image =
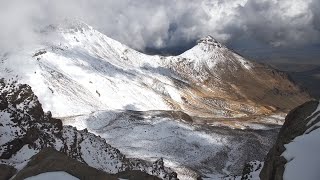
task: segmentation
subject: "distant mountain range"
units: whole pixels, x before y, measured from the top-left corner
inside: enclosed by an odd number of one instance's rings
[[[320,90],[319,92],[320,86],[320,65],[314,64],[307,64],[299,63],[301,64],[291,63],[273,63],[274,67],[285,72],[290,75],[293,81],[294,81],[302,87],[303,87],[310,93],[312,97],[319,99],[320,97]]]

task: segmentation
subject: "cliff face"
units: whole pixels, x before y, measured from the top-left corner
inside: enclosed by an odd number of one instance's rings
[[[292,110],[287,116],[284,124],[279,133],[276,143],[269,152],[266,158],[263,169],[260,174],[261,180],[265,180],[300,179],[298,178],[307,179],[319,179],[319,173],[315,169],[320,162],[318,156],[316,155],[319,151],[320,143],[314,138],[319,137],[320,133],[319,129],[320,125],[320,106],[318,101],[310,101]]]

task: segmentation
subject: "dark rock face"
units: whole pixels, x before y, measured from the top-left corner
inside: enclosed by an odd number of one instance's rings
[[[13,154],[17,153],[23,146],[28,145],[33,147],[42,148],[49,146],[53,146],[57,138],[61,138],[62,123],[61,121],[47,116],[43,111],[37,97],[33,93],[30,86],[12,83],[6,83],[2,78],[0,81],[0,110],[1,112],[0,117],[1,123],[6,130],[6,134],[3,134],[2,139],[6,135],[9,140],[3,144],[0,144],[0,159],[7,159],[11,158]]]
[[[2,164],[0,164],[0,180],[5,180],[9,179],[16,173],[16,169],[13,167],[8,165]]]
[[[105,180],[116,180],[119,178],[126,178],[132,180],[144,179],[149,180],[158,180],[159,178],[152,176],[140,171],[126,171],[115,174],[109,174],[105,172],[91,167],[85,164],[75,160],[69,157],[63,153],[59,152],[52,148],[46,148],[41,150],[38,154],[32,157],[27,166],[17,173],[13,180],[20,180],[43,173],[48,172],[62,171],[82,180],[90,179]]]
[[[264,164],[258,161],[253,161],[245,164],[241,177],[241,180],[251,180],[253,177],[252,173],[257,172],[261,171],[261,169],[263,165]]]
[[[317,116],[320,112],[315,112],[318,106],[319,102],[317,101],[310,101],[299,106],[291,111],[287,116],[284,124],[279,133],[277,140],[275,144],[269,152],[265,160],[265,163],[260,175],[261,180],[283,180],[283,174],[285,169],[285,165],[287,162],[285,158],[280,155],[286,150],[284,145],[289,143],[298,136],[302,135],[312,126],[320,121],[320,116],[316,119],[310,124],[308,124],[311,119]]]
[[[45,148],[36,155],[31,158],[31,161],[28,162],[27,166],[17,173],[17,175],[12,179],[16,180],[20,180],[43,173],[48,172],[62,171],[66,172],[71,175],[80,179],[107,179],[114,180],[118,179],[114,176],[93,168],[85,164],[75,160],[71,158],[60,152],[59,152],[52,148]]]
[[[117,173],[116,175],[119,179],[120,178],[132,180],[160,180],[160,179],[154,176],[149,175],[140,171],[136,171],[134,170],[132,171],[126,171]]]
[[[10,82],[0,79],[0,160],[5,160],[6,164],[10,164],[14,165],[22,163],[28,160],[34,155],[43,149],[50,147],[67,155],[68,157],[108,173],[113,174],[126,171],[142,171],[152,175],[157,176],[163,179],[177,179],[177,174],[158,162],[153,163],[137,159],[128,159],[117,149],[106,143],[105,139],[90,133],[86,130],[78,131],[75,127],[63,126],[61,120],[53,118],[50,112],[44,113],[42,107],[37,98],[33,93],[30,86],[18,84],[15,82]],[[18,158],[11,162],[11,160],[18,153]],[[63,168],[64,164],[56,164],[57,167]],[[36,157],[41,157],[41,153]],[[45,168],[45,164],[40,167]],[[49,151],[44,151],[48,153]]]

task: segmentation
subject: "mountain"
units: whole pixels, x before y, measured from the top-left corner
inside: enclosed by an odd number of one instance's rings
[[[145,55],[107,37],[84,23],[72,21],[56,26],[48,26],[39,32],[43,40],[21,51],[8,53],[3,56],[0,61],[0,76],[8,79],[12,78],[22,83],[30,85],[42,103],[44,110],[51,110],[54,117],[65,117],[86,114],[99,110],[168,110],[183,111],[193,116],[216,118],[225,118],[244,117],[268,114],[278,111],[286,111],[310,99],[308,95],[288,79],[286,74],[275,70],[267,66],[249,61],[230,50],[209,36],[199,40],[197,45],[180,55],[170,57]]]
[[[115,174],[121,172],[134,171],[142,171],[152,175],[157,176],[163,179],[176,179],[177,174],[165,167],[161,158],[153,163],[142,160],[126,158],[119,150],[106,143],[105,140],[85,130],[79,131],[75,128],[70,126],[62,126],[62,121],[51,117],[51,112],[44,113],[37,97],[33,93],[30,86],[23,84],[18,84],[14,81],[8,82],[2,79],[0,81],[0,163],[13,166],[19,171],[26,166],[31,166],[30,158],[43,149],[50,147],[67,155],[71,158],[94,168],[96,168],[110,174]],[[53,168],[53,162],[47,166]],[[43,155],[41,156],[49,156],[49,154]],[[62,168],[61,165],[56,168]]]
[[[63,119],[64,124],[70,123],[79,129],[69,126],[63,126],[61,120],[52,117],[51,112],[44,113],[40,103],[29,85],[19,84],[14,81],[0,79],[0,165],[0,176],[6,179],[15,174],[17,179],[24,178],[53,171],[63,171],[80,178],[89,176],[93,173],[98,176],[125,177],[148,177],[144,172],[162,179],[177,179],[177,174],[163,165],[167,165],[179,171],[180,179],[195,179],[200,176],[214,178],[222,178],[225,174],[238,172],[241,168],[241,164],[254,159],[262,159],[272,145],[277,129],[258,126],[254,129],[242,130],[193,124],[192,118],[183,112],[167,111],[159,111],[139,112],[135,111],[115,112],[107,112],[103,111],[93,113],[88,117],[84,115]],[[112,145],[121,148],[121,152]],[[123,153],[128,154],[131,158],[126,157]],[[136,159],[140,157],[145,160]]]
[[[175,171],[180,179],[196,179],[200,177],[215,179],[220,179],[228,175],[240,174],[245,163],[256,160],[262,161],[274,142],[279,129],[283,122],[283,116],[288,110],[310,99],[309,95],[293,83],[285,73],[275,70],[269,66],[249,61],[229,49],[210,36],[200,39],[194,47],[178,56],[150,56],[134,50],[102,34],[84,23],[72,21],[58,25],[51,25],[39,31],[40,40],[26,48],[21,50],[14,50],[3,55],[0,60],[0,77],[25,85],[18,85],[27,89],[24,97],[40,99],[35,108],[28,103],[19,105],[21,100],[12,112],[15,114],[25,109],[22,114],[27,114],[25,119],[19,116],[10,118],[6,113],[0,119],[7,126],[3,126],[5,137],[1,145],[2,160],[7,164],[16,165],[28,159],[45,147],[50,146],[74,159],[109,173],[116,173],[125,169],[145,171],[150,174],[163,178],[171,177],[175,179],[175,174],[170,169],[163,167],[163,163]],[[13,92],[14,85],[6,85]],[[26,110],[34,108],[34,113]],[[42,111],[52,111],[46,114]],[[31,87],[35,95],[30,91]]]
[[[287,115],[286,120],[279,133],[277,140],[275,144],[268,154],[265,161],[264,166],[260,174],[261,180],[278,180],[287,179],[294,180],[303,179],[314,180],[319,179],[320,175],[318,169],[320,163],[320,159],[318,155],[320,148],[318,139],[320,135],[320,101],[310,101],[294,109]]]

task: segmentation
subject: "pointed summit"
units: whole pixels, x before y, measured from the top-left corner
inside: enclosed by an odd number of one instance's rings
[[[213,56],[217,57],[222,55],[222,51],[228,51],[228,49],[223,45],[211,36],[209,35],[207,36],[202,38],[198,40],[197,41],[197,45],[190,49],[180,55],[181,56],[191,59],[194,59],[198,61],[200,60],[204,60],[206,61],[209,60]]]
[[[221,43],[220,43],[210,35],[207,36],[198,40],[197,43],[199,44],[203,44],[216,47],[219,48],[223,47]]]
[[[61,20],[61,21],[54,24],[50,24],[46,26],[41,29],[40,28],[40,32],[68,32],[72,31],[73,32],[89,30],[93,29],[91,26],[80,20],[76,19],[63,19],[65,20]]]

